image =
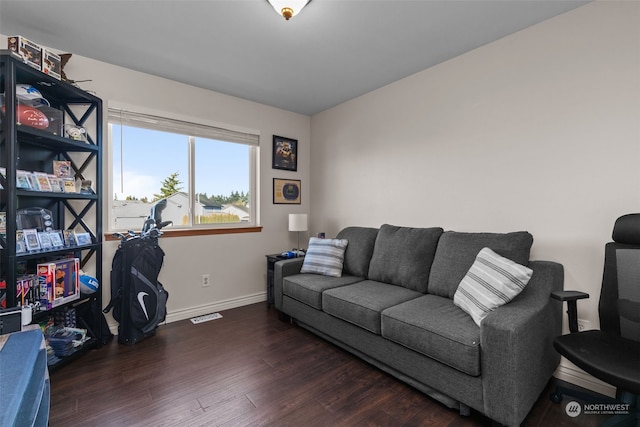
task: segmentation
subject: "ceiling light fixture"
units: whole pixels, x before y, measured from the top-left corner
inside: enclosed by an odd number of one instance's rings
[[[267,0],[279,15],[283,16],[287,21],[300,12],[311,0]]]

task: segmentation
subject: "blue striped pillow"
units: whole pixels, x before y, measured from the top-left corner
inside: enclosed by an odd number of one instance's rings
[[[343,268],[344,255],[348,242],[346,239],[325,239],[310,237],[309,244],[303,263],[303,265],[300,272],[318,274],[336,277],[341,277]]]
[[[532,275],[532,270],[499,255],[485,246],[477,255],[474,263],[460,283],[454,295],[454,304],[469,314],[479,327],[484,318],[493,310],[509,302],[521,292],[529,281]]]

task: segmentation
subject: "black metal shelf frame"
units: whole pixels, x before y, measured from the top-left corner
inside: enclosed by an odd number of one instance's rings
[[[6,212],[6,237],[0,239],[0,279],[6,281],[6,306],[11,307],[17,306],[16,294],[17,264],[24,262],[33,262],[42,258],[49,259],[68,253],[73,253],[80,258],[83,267],[89,263],[97,279],[102,282],[102,232],[103,198],[101,194],[102,184],[103,121],[102,102],[99,98],[66,82],[58,80],[23,63],[21,59],[9,51],[0,49],[0,91],[4,96],[3,108],[0,112],[0,166],[6,169],[6,176],[0,176],[0,211]],[[19,209],[37,206],[52,210],[55,229],[74,229],[90,233],[92,243],[88,245],[67,247],[30,253],[16,253],[16,213]],[[86,140],[79,141],[23,125],[18,125],[16,107],[17,103],[16,86],[20,83],[32,85],[49,101],[51,107],[61,111],[65,123],[86,128]],[[96,194],[46,192],[25,190],[16,187],[16,171],[20,169],[52,173],[52,160],[70,160],[77,179],[91,179]],[[92,304],[97,304],[99,314],[103,300],[100,291],[88,298]],[[77,300],[53,309],[75,305]],[[88,299],[83,296],[82,302]]]

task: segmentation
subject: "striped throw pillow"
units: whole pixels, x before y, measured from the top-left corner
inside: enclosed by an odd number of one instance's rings
[[[473,264],[459,285],[454,295],[454,304],[469,314],[479,327],[484,318],[493,310],[509,302],[521,292],[529,281],[533,271],[529,268],[516,263],[499,255],[490,249],[485,247],[478,254]]]
[[[346,239],[325,239],[310,237],[309,244],[303,263],[303,265],[300,272],[318,274],[336,277],[341,277],[343,268],[344,255],[348,242]]]

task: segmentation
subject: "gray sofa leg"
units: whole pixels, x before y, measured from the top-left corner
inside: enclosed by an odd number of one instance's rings
[[[462,416],[467,417],[471,415],[471,408],[468,406],[462,403],[460,403],[459,412],[461,417]]]

